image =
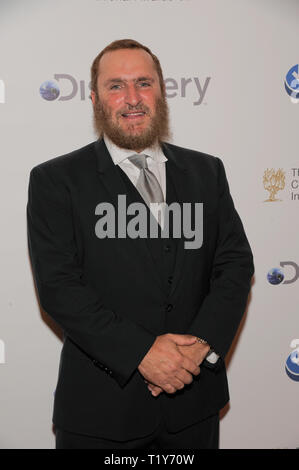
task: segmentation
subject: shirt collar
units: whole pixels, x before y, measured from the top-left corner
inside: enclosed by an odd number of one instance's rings
[[[115,165],[116,165],[124,161],[134,154],[133,150],[121,148],[114,144],[108,136],[104,134],[103,138],[108,150]],[[162,149],[158,143],[154,145],[143,150],[140,154],[145,154],[152,158],[156,163],[161,163],[167,161],[167,159],[162,150]]]

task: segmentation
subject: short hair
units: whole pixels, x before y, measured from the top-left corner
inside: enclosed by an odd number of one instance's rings
[[[99,72],[99,63],[102,56],[107,52],[113,51],[121,49],[142,49],[146,51],[152,58],[154,62],[156,70],[158,74],[161,91],[164,98],[166,93],[162,70],[159,60],[156,55],[153,54],[149,48],[138,42],[134,40],[130,39],[123,39],[114,41],[107,46],[97,55],[92,64],[91,69],[91,90],[97,94],[97,83]]]

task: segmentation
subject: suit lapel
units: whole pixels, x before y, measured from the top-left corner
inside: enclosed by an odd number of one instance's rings
[[[97,159],[97,170],[102,184],[106,189],[110,196],[110,198],[113,202],[115,209],[118,205],[118,194],[126,194],[126,189],[124,184],[109,153],[103,139],[95,142],[96,153]]]

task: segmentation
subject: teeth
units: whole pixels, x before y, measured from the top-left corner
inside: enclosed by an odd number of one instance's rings
[[[144,114],[144,112],[140,112],[142,113],[128,113],[122,114],[125,116],[139,116]]]

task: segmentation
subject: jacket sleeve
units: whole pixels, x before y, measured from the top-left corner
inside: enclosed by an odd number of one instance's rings
[[[217,157],[218,167],[218,212],[217,216],[218,224],[215,228],[218,234],[216,247],[210,279],[210,289],[187,332],[205,339],[220,357],[220,359],[224,359],[230,347],[246,307],[248,296],[251,286],[251,278],[254,272],[253,257],[243,226],[232,200],[222,161]]]
[[[78,259],[73,224],[71,198],[67,187],[52,170],[40,164],[31,170],[29,184],[27,210],[28,245],[34,276],[41,306],[62,328],[67,336],[98,364],[103,365],[120,386],[124,386],[155,340],[154,335],[128,319],[122,317],[115,312],[104,306],[95,289],[84,281],[84,276]]]

